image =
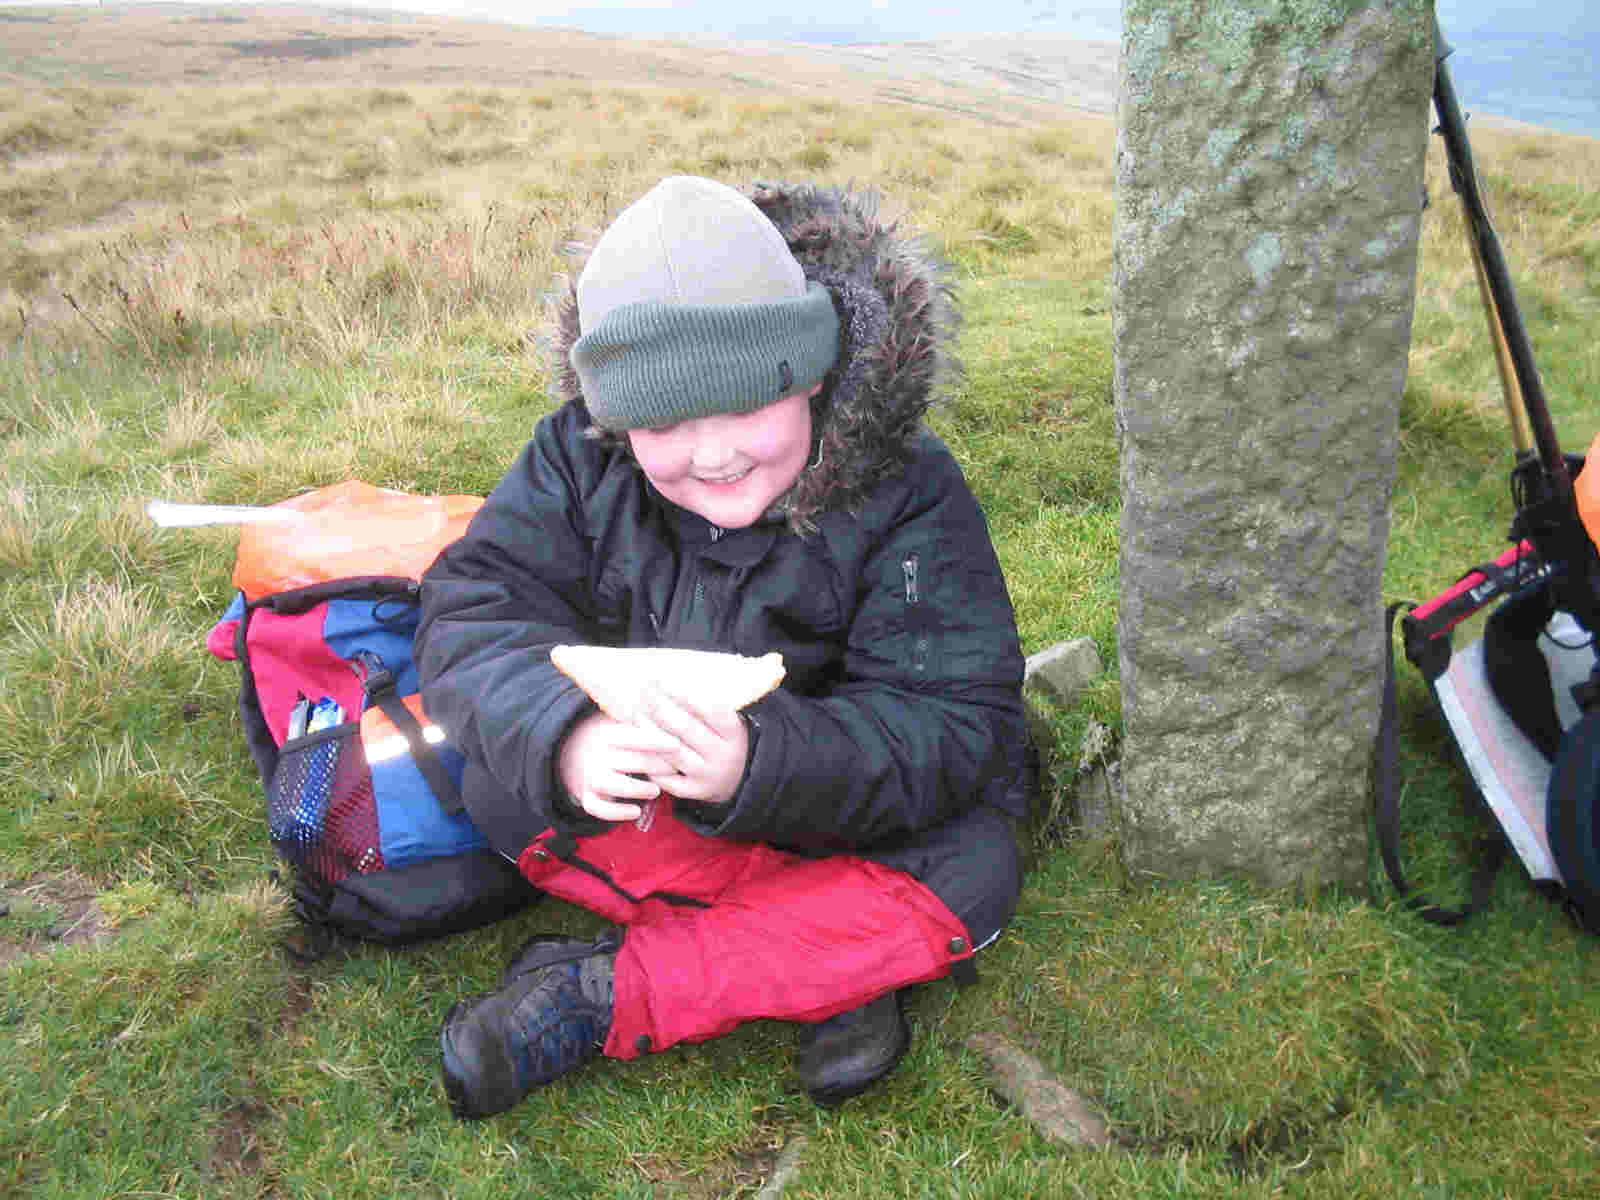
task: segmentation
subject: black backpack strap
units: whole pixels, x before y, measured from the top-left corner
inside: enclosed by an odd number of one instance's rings
[[[254,607],[246,605],[237,624],[234,636],[235,655],[240,668],[240,682],[238,709],[247,746],[256,765],[264,785],[269,786],[277,768],[279,748],[268,726],[261,708],[259,696],[250,662],[248,639],[249,628]]]
[[[1425,920],[1443,926],[1455,926],[1488,905],[1495,876],[1506,854],[1507,842],[1503,835],[1490,835],[1480,840],[1480,859],[1471,879],[1469,903],[1460,909],[1446,909],[1433,904],[1420,894],[1415,895],[1402,870],[1399,852],[1399,797],[1396,687],[1393,644],[1393,623],[1398,612],[1414,606],[1401,602],[1390,605],[1384,618],[1385,676],[1378,734],[1374,754],[1374,818],[1380,853],[1389,879],[1406,904]]]
[[[431,745],[427,742],[421,725],[411,711],[394,692],[392,686],[385,692],[374,696],[374,700],[405,737],[411,749],[413,761],[446,812],[453,815],[464,811],[465,806],[459,790]]]
[[[363,687],[370,703],[377,705],[405,738],[409,746],[414,763],[446,813],[453,815],[464,811],[465,806],[459,790],[431,745],[427,742],[421,723],[396,693],[394,676],[385,668],[369,664]]]

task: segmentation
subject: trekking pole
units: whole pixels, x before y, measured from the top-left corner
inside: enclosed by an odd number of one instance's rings
[[[1558,444],[1543,387],[1500,243],[1488,216],[1474,166],[1465,124],[1445,60],[1452,53],[1434,13],[1436,65],[1432,98],[1446,152],[1451,183],[1463,206],[1468,239],[1495,351],[1518,460],[1511,476],[1517,512],[1512,527],[1512,540],[1528,539],[1562,577],[1552,583],[1566,609],[1591,631],[1600,617],[1600,559],[1579,517],[1570,467]]]
[[[1469,239],[1469,247],[1492,343],[1494,347],[1496,365],[1500,380],[1502,396],[1514,446],[1519,458],[1529,454],[1533,448],[1533,437],[1522,392],[1515,373],[1514,365],[1480,250],[1476,239]]]
[[[1452,186],[1460,199],[1465,217],[1469,244],[1499,362],[1504,393],[1519,451],[1534,448],[1555,490],[1570,492],[1570,478],[1551,423],[1542,385],[1499,241],[1493,228],[1479,186],[1464,122],[1445,60],[1453,51],[1445,40],[1435,12],[1436,64],[1433,101],[1439,121],[1437,129],[1445,145]]]

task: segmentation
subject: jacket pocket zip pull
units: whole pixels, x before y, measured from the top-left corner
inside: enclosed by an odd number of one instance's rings
[[[910,665],[912,670],[919,675],[926,671],[931,642],[924,612],[920,606],[920,560],[918,554],[913,553],[903,558],[902,567],[904,576],[907,617],[906,631],[911,643],[910,654]]]

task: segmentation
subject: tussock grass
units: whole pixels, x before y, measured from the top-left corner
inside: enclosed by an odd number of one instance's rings
[[[1060,822],[1079,764],[1115,755],[1118,484],[1109,356],[1113,130],[1107,119],[975,115],[936,95],[918,107],[718,59],[706,69],[661,46],[625,81],[553,33],[554,60],[531,58],[515,86],[493,70],[401,82],[271,81],[252,58],[240,84],[195,77],[179,87],[64,86],[44,57],[0,95],[0,899],[0,1193],[44,1195],[754,1195],[794,1138],[809,1146],[786,1196],[973,1195],[1587,1195],[1600,1101],[1595,952],[1508,868],[1489,914],[1455,934],[1427,928],[1386,897],[1268,894],[1234,883],[1132,889],[1109,840],[1080,838]],[[405,953],[361,949],[297,967],[278,948],[287,920],[235,711],[237,674],[203,648],[230,595],[232,531],[158,531],[142,515],[150,497],[259,504],[352,476],[416,491],[486,493],[549,405],[538,334],[567,255],[645,187],[672,171],[875,185],[886,211],[947,254],[965,307],[964,376],[933,417],[984,503],[1029,651],[1087,634],[1112,670],[1073,710],[1053,713],[1046,815],[1029,843],[1033,872],[1015,924],[984,956],[982,988],[925,987],[912,998],[913,1051],[889,1082],[835,1114],[817,1111],[787,1076],[791,1031],[766,1024],[635,1064],[606,1063],[481,1126],[450,1121],[436,1083],[436,1025],[455,998],[491,985],[509,953],[534,928],[588,932],[591,918],[558,907]],[[1461,220],[1434,149],[1386,590],[1421,599],[1503,544],[1510,451]],[[1580,450],[1594,429],[1600,142],[1477,125],[1472,136],[1564,442]],[[1409,866],[1422,886],[1452,901],[1475,830],[1420,680],[1400,686]],[[1119,1149],[1093,1157],[1061,1151],[993,1097],[964,1038],[976,1030],[1005,1031],[1107,1112]],[[193,43],[297,39],[293,16],[129,12]],[[397,61],[453,60],[436,23],[396,17]],[[38,19],[132,63],[84,13],[41,9]]]

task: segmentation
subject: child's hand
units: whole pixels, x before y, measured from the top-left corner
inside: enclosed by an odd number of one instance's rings
[[[558,776],[569,795],[588,814],[599,819],[616,822],[634,820],[642,814],[640,806],[629,801],[652,801],[662,789],[651,778],[670,775],[676,770],[674,757],[681,749],[677,741],[662,732],[618,722],[598,712],[580,720],[564,740],[558,755]]]
[[[743,776],[749,751],[749,731],[736,710],[702,711],[689,705],[688,701],[655,686],[644,695],[644,712],[656,727],[677,741],[677,750],[661,755],[670,766],[666,772],[649,772],[650,781],[674,796],[711,804],[725,804],[731,800]]]

